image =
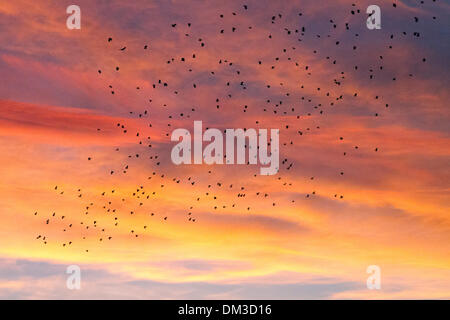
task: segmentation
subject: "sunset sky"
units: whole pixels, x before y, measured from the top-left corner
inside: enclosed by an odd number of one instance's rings
[[[289,0],[201,1],[118,1],[55,1],[0,1],[0,299],[446,299],[450,299],[450,139],[449,120],[450,2],[442,0],[406,1]],[[193,131],[193,120],[202,120],[204,128],[280,128],[280,173],[262,177],[256,165],[174,165],[171,160],[171,132],[178,127]],[[73,3],[81,8],[81,30],[68,30],[66,8]],[[372,4],[380,5],[382,29],[368,30],[366,8]],[[366,268],[372,264],[381,267],[381,290],[368,290]],[[66,288],[68,265],[81,266],[81,291]]]

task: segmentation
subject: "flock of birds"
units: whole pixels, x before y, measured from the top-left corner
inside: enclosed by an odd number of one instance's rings
[[[148,224],[136,225],[128,231],[130,236],[136,238],[151,229],[151,223],[170,223],[170,214],[147,209],[158,201],[157,196],[165,193],[168,185],[182,186],[183,192],[193,199],[186,204],[185,219],[187,223],[201,223],[194,211],[204,199],[213,204],[210,210],[212,214],[218,210],[234,209],[243,214],[251,213],[255,197],[267,202],[270,207],[276,207],[278,199],[266,191],[254,189],[250,183],[248,185],[231,181],[217,181],[214,170],[221,170],[220,166],[203,166],[208,178],[197,181],[187,167],[185,176],[173,177],[170,172],[165,172],[170,166],[160,164],[168,157],[159,153],[148,131],[155,127],[155,121],[161,122],[162,117],[168,119],[166,130],[153,130],[152,135],[162,135],[162,139],[170,144],[171,129],[175,129],[174,120],[189,120],[185,128],[192,124],[193,119],[200,120],[202,110],[211,111],[211,105],[192,107],[174,114],[166,104],[157,110],[151,98],[146,98],[149,108],[143,108],[141,112],[129,111],[128,117],[142,121],[142,131],[132,132],[125,122],[112,124],[121,134],[135,137],[136,149],[115,147],[114,151],[129,159],[120,169],[109,169],[104,175],[125,177],[137,161],[151,170],[143,179],[146,183],[139,182],[131,193],[119,192],[113,187],[100,193],[95,200],[86,200],[81,187],[71,192],[60,185],[55,186],[53,191],[59,196],[67,196],[80,200],[83,208],[78,220],[63,213],[37,211],[33,214],[43,222],[43,230],[35,237],[45,245],[49,243],[48,228],[60,228],[62,232],[70,234],[60,245],[68,248],[76,243],[83,248],[85,238],[94,235],[100,242],[112,240],[114,231],[125,219],[130,224],[130,216],[145,214]],[[243,105],[239,112],[233,111],[236,117],[244,117],[250,109],[276,121],[289,118],[280,130],[289,133],[289,139],[280,143],[281,155],[279,173],[267,179],[267,184],[278,183],[281,191],[287,188],[295,189],[295,182],[284,177],[295,168],[295,162],[285,157],[289,150],[295,150],[295,140],[315,130],[320,130],[320,119],[327,114],[327,108],[334,108],[347,99],[349,94],[333,94],[329,91],[344,90],[347,73],[366,73],[366,77],[371,81],[386,69],[382,64],[388,57],[379,54],[376,68],[358,65],[347,71],[337,71],[337,76],[317,89],[313,98],[300,93],[306,84],[296,85],[296,92],[286,92],[283,99],[275,101],[264,97],[259,106]],[[268,33],[263,45],[268,47],[273,46],[273,37],[284,37],[293,44],[290,48],[272,48],[280,53],[271,60],[254,58],[254,68],[266,67],[266,72],[276,72],[282,61],[290,64],[290,68],[301,75],[302,80],[313,75],[314,65],[305,65],[294,60],[296,48],[309,39],[319,40],[316,44],[320,46],[323,40],[357,53],[359,34],[353,31],[349,22],[339,23],[333,19],[326,21],[316,21],[317,25],[323,23],[330,26],[325,34],[309,33],[306,27],[290,28],[285,26],[282,13],[267,14],[267,25],[279,27],[277,32]],[[229,105],[234,97],[232,93],[237,87],[244,96],[251,86],[262,86],[269,96],[273,93],[271,84],[263,85],[243,79],[249,74],[239,68],[243,63],[217,57],[217,64],[221,67],[210,72],[210,76],[215,78],[222,69],[230,79],[223,86],[222,94],[212,101],[214,112],[225,115],[230,112],[224,105],[225,100]],[[207,38],[186,32],[184,36],[194,38],[196,48],[192,55],[176,58],[169,56],[164,63],[187,73],[190,80],[201,51],[207,48]],[[388,36],[384,49],[395,50],[393,46],[396,37],[422,37],[417,27],[420,19],[412,15],[410,25],[405,25],[409,30]],[[223,28],[225,13],[217,12],[218,35],[226,41],[226,35],[255,30],[256,26],[248,26],[247,31],[232,25]],[[134,55],[133,49],[125,44],[116,45],[112,35],[105,40],[110,49],[125,55]],[[141,95],[144,90],[170,90],[172,84],[159,80],[149,88],[138,86],[134,87]],[[365,25],[365,9],[353,4],[349,9],[350,17],[360,15],[358,22]],[[118,92],[104,76],[105,72],[100,68],[96,71],[100,80],[107,83],[108,93],[116,97]],[[245,3],[237,11],[228,13],[231,17],[239,15],[251,15],[255,9]],[[166,25],[173,33],[180,29],[189,30],[194,23],[187,23],[187,28],[176,21]],[[321,58],[335,69],[343,68],[330,54]],[[314,126],[300,128],[302,121],[314,115]],[[222,191],[235,196],[232,202],[220,201]],[[300,196],[305,199],[312,199],[318,193],[314,190]],[[95,165],[95,157],[89,154],[85,161]],[[142,44],[141,49],[151,52],[152,48],[150,44]],[[344,43],[346,35],[355,39],[354,43]],[[334,193],[331,197],[343,200],[344,194]],[[291,99],[294,94],[300,94],[295,106]],[[379,105],[383,110],[391,106],[386,101]],[[370,146],[371,152],[379,152],[380,146]],[[191,90],[199,89],[199,83],[192,82]],[[119,76],[122,71],[120,66],[112,67]],[[342,152],[343,157],[351,157],[351,152],[347,150]],[[173,90],[174,95],[182,94],[182,88]],[[107,227],[101,223],[106,218],[111,220]],[[285,83],[280,83],[278,93],[284,90]],[[336,144],[345,138],[337,134]],[[291,205],[295,205],[298,197],[289,200]],[[338,169],[336,174],[344,176],[344,170]],[[351,151],[356,152],[361,146],[355,145]],[[313,175],[305,177],[306,180],[315,180]],[[298,11],[299,19],[307,14]],[[158,120],[151,117],[155,109]],[[102,128],[96,128],[97,133],[102,135]],[[334,34],[333,30],[343,31],[344,35],[338,33]],[[425,63],[427,58],[423,57],[418,63]],[[380,117],[380,110],[371,116]],[[382,101],[381,94],[373,98]],[[358,97],[360,93],[355,92],[352,97]],[[255,126],[261,125],[256,119]],[[395,76],[392,81],[400,80]],[[318,49],[312,52],[318,55]],[[86,253],[90,248],[84,247]],[[393,7],[398,8],[394,1]],[[182,65],[189,62],[189,66]]]

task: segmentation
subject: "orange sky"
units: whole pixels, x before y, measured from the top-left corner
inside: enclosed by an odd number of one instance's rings
[[[449,139],[448,46],[445,42],[449,11],[448,3],[428,1],[422,6],[399,2],[395,10],[389,1],[382,2],[383,29],[370,32],[365,25],[366,2],[352,8],[352,2],[342,0],[320,5],[315,1],[247,1],[248,11],[241,2],[187,2],[174,1],[78,2],[82,12],[82,30],[67,30],[65,8],[72,3],[45,1],[19,1],[0,3],[0,155],[0,298],[221,298],[226,299],[369,298],[450,298]],[[179,127],[193,130],[193,120],[202,120],[205,128],[280,128],[281,171],[272,177],[259,176],[259,166],[192,165],[176,166],[170,161],[171,131]],[[65,268],[74,263],[82,268],[82,291],[65,289]],[[378,264],[382,273],[382,290],[366,289],[366,267]],[[417,39],[411,34],[417,30],[422,34]]]

